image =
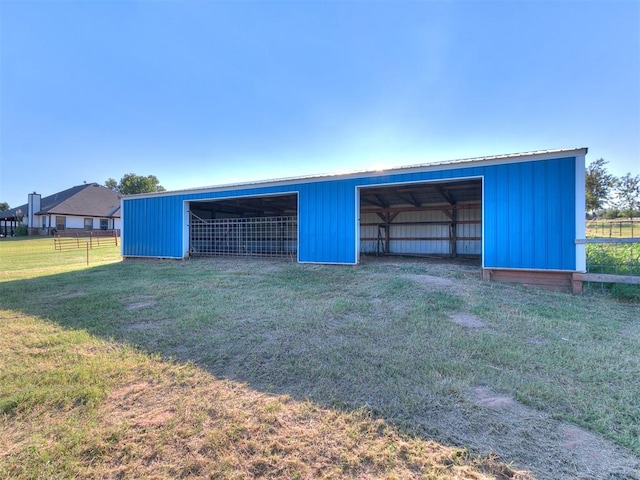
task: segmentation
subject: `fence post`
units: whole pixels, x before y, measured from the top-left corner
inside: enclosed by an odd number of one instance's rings
[[[87,266],[89,266],[89,256],[90,240],[86,242],[86,252]]]

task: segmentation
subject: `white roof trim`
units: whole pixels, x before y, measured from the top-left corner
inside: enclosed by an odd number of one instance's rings
[[[123,196],[121,200],[182,194],[188,194],[236,190],[240,188],[258,188],[299,183],[306,183],[318,181],[330,181],[338,179],[356,178],[364,176],[369,177],[410,173],[417,171],[434,171],[453,168],[466,168],[470,166],[504,164],[546,160],[561,157],[582,156],[587,154],[588,147],[568,149],[555,149],[509,154],[498,155],[445,161],[390,168],[383,170],[368,170],[343,173],[323,174],[295,177],[228,184],[160,192],[130,195]]]

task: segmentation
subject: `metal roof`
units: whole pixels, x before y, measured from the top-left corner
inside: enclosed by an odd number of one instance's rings
[[[469,158],[411,165],[399,167],[394,167],[382,170],[365,170],[339,173],[311,175],[295,177],[234,183],[150,193],[130,195],[123,196],[123,200],[144,197],[151,197],[173,195],[181,193],[196,193],[212,191],[217,191],[259,186],[260,187],[296,183],[331,180],[362,176],[376,176],[411,172],[417,170],[427,171],[459,166],[467,166],[471,164],[513,163],[554,158],[561,156],[578,156],[587,154],[589,148],[583,147],[582,148],[560,149],[552,149],[536,151]]]

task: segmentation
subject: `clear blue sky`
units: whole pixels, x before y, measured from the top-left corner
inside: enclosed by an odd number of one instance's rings
[[[484,2],[438,1],[327,1],[66,1],[0,0],[0,200],[15,206],[25,203],[30,190],[47,195],[86,181],[103,183],[109,176],[119,180],[125,173],[154,174],[168,190],[263,179],[366,169],[553,148],[589,147],[588,162],[604,156],[615,175],[640,172],[640,1],[506,1]]]

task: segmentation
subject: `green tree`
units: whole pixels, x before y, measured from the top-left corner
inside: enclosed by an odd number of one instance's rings
[[[23,213],[22,209],[19,208],[15,211],[14,216],[17,222],[22,222],[22,221],[24,217],[24,213]]]
[[[6,202],[0,202],[0,212],[3,212],[9,210],[10,208],[9,204]]]
[[[109,177],[105,183],[105,187],[117,192],[118,190],[118,182],[114,179]]]
[[[640,175],[632,176],[630,172],[618,179],[615,189],[618,202],[618,207],[625,216],[632,218],[635,212],[640,210]]]
[[[106,179],[105,186],[124,195],[129,195],[133,194],[161,192],[166,190],[159,182],[158,178],[154,175],[142,176],[133,173],[129,173],[124,175],[118,184],[113,178]]]
[[[599,210],[603,208],[609,199],[609,195],[616,184],[616,176],[610,175],[605,166],[608,162],[601,158],[589,164],[586,170],[585,178],[586,188],[586,209],[594,214]]]

